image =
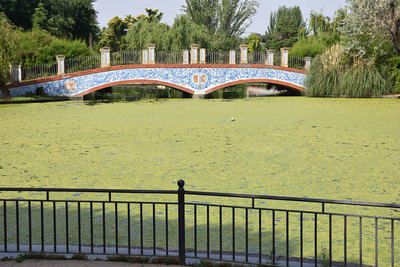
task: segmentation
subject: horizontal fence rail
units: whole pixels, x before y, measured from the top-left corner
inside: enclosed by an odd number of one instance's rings
[[[399,204],[345,201],[291,197],[186,191],[182,179],[177,190],[132,190],[32,188],[0,188],[0,253],[44,253],[114,255],[167,256],[179,257],[182,262],[191,259],[201,259],[250,264],[265,264],[285,266],[365,266],[399,266],[400,262],[400,231]]]
[[[53,76],[57,75],[57,64],[36,64],[38,65],[34,65],[21,68],[21,75],[22,80],[28,80]]]

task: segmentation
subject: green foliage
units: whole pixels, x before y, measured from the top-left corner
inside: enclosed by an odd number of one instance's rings
[[[91,51],[83,41],[75,40],[74,41],[57,38],[44,31],[32,31],[30,32],[17,32],[18,41],[20,46],[18,53],[18,59],[26,66],[39,63],[55,63],[55,56],[59,54],[65,55],[67,59],[91,54]]]
[[[136,50],[147,48],[149,44],[155,44],[158,50],[169,50],[171,45],[168,32],[169,32],[170,27],[166,24],[158,22],[150,22],[146,20],[140,20],[129,28],[128,32],[125,38],[126,42],[127,48],[132,49],[138,49]]]
[[[249,47],[249,52],[261,51],[263,48],[261,41],[261,36],[259,34],[253,33],[248,37],[247,42],[247,43]]]
[[[218,33],[225,36],[240,37],[248,27],[252,17],[255,15],[258,6],[258,2],[254,0],[186,0],[186,5],[182,7],[185,12],[196,24],[205,26],[209,30],[210,34]]]
[[[300,7],[296,6],[294,7],[290,7],[282,6],[275,12],[271,13],[269,26],[266,33],[266,46],[273,49],[278,50],[283,47],[292,47],[298,40],[301,35],[306,36],[306,29],[305,24]]]
[[[400,94],[400,55],[395,55],[390,59],[389,70],[391,80],[393,84],[393,93],[398,94]]]
[[[67,1],[51,0],[20,0],[16,1],[6,1],[6,3],[0,5],[0,12],[3,11],[15,25],[19,26],[26,30],[30,30],[32,27],[36,29],[46,30],[54,36],[73,39],[83,39],[89,42],[92,36],[98,34],[97,17],[97,13],[93,6],[94,0],[71,0]]]
[[[299,41],[295,43],[293,47],[290,51],[290,54],[294,56],[303,57],[314,57],[321,54],[326,50],[327,46],[326,42],[321,38],[315,37],[316,36],[311,36],[309,37],[300,39]]]
[[[190,19],[188,15],[181,15],[176,17],[175,21],[169,32],[171,43],[171,50],[178,50],[190,47],[191,44],[198,44],[204,47],[209,46],[210,41],[210,36],[205,26],[196,24]]]
[[[15,33],[15,29],[10,23],[3,13],[0,13],[0,72],[0,88],[8,81],[9,75],[9,64],[13,63],[16,59],[16,54],[18,47],[18,45]]]

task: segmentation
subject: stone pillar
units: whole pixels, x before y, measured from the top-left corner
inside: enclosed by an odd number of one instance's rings
[[[310,70],[312,58],[310,57],[305,57],[305,64],[304,68],[307,72],[308,71]]]
[[[198,64],[199,60],[198,59],[198,55],[199,45],[195,44],[194,44],[192,45],[191,46],[191,52],[190,54],[191,58],[190,63],[193,64]]]
[[[267,50],[267,56],[266,65],[274,66],[272,65],[274,65],[274,60],[275,50],[269,50],[271,49]]]
[[[243,64],[248,64],[248,45],[244,44],[243,44],[241,45],[240,46],[240,63]]]
[[[149,62],[149,58],[148,49],[144,49],[143,51],[142,49],[142,64],[148,64]]]
[[[234,65],[236,64],[236,51],[234,50],[230,50],[229,55],[229,64]]]
[[[20,64],[10,64],[10,73],[11,83],[18,83],[22,81],[22,69]]]
[[[110,67],[111,65],[111,49],[109,47],[105,47],[100,49],[101,57],[101,68]]]
[[[289,53],[290,49],[288,48],[281,48],[281,66],[284,67],[289,67]]]
[[[155,52],[155,44],[149,44],[148,49],[148,63],[150,64],[154,64],[156,63]]]
[[[205,48],[201,48],[200,51],[200,56],[199,54],[200,58],[200,64],[206,64],[206,50]]]
[[[65,56],[63,55],[58,55],[56,56],[57,64],[57,75],[61,75],[65,74]]]
[[[206,94],[204,93],[194,93],[192,96],[193,99],[205,99]]]
[[[187,64],[191,63],[189,61],[189,57],[190,53],[189,50],[185,49],[187,50],[183,50],[183,64]]]

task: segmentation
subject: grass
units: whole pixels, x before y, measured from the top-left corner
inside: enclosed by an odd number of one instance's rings
[[[393,203],[400,202],[398,175],[400,167],[400,124],[398,118],[400,111],[400,102],[395,99],[327,99],[278,97],[246,100],[224,101],[220,100],[208,101],[174,100],[103,104],[90,106],[80,102],[64,102],[40,104],[0,105],[1,128],[0,133],[0,187],[48,187],[166,189],[177,189],[176,180],[185,179],[187,189],[194,190],[325,198]],[[342,251],[339,247],[342,228],[340,221],[335,221],[334,259],[340,259]],[[145,224],[149,225],[144,244],[151,245],[151,208],[145,215]],[[305,256],[313,255],[312,235],[306,232],[304,252]],[[218,231],[218,211],[213,209],[211,218],[212,230]],[[349,249],[349,257],[357,261],[358,248],[356,244]],[[60,207],[58,232],[63,233],[63,209]],[[251,238],[257,240],[257,223],[250,225]],[[163,207],[157,209],[156,216],[160,219],[158,229],[162,229]],[[381,253],[384,266],[389,252],[387,247],[381,247]],[[211,237],[211,248],[218,249],[218,234]],[[223,228],[229,241],[230,221],[227,218]],[[263,236],[268,244],[270,225],[266,223]],[[291,229],[292,242],[298,242],[298,229]],[[238,251],[243,244],[243,233],[238,230]],[[305,226],[313,225],[312,219],[305,215]],[[282,224],[277,227],[278,231],[284,231],[284,221],[278,216]],[[299,253],[295,246],[290,250],[293,257]],[[372,251],[374,247],[365,247],[365,255]],[[164,237],[161,233],[157,238],[161,246]],[[367,230],[365,241],[374,235]],[[250,242],[250,249],[256,249],[256,242]],[[101,245],[101,234],[94,241]],[[198,238],[204,241],[204,233],[200,232]],[[326,241],[326,234],[320,233],[320,238]],[[238,220],[237,227],[243,226],[243,220]],[[52,243],[52,237],[48,236],[45,242]],[[348,222],[357,227],[358,220]],[[204,218],[198,219],[204,229]],[[110,225],[110,241],[114,234]],[[358,230],[350,227],[356,237]],[[94,216],[101,217],[101,213],[96,211]],[[291,221],[296,221],[298,216],[293,215]],[[177,211],[170,209],[170,217]],[[250,218],[257,218],[257,214],[250,214]],[[124,233],[119,236],[123,244]],[[131,224],[138,223],[136,216]],[[137,232],[132,238],[137,241]],[[270,251],[271,247],[265,247],[265,251]],[[101,232],[100,224],[96,231]],[[373,253],[370,258],[373,265]],[[268,221],[268,214],[263,214]],[[113,218],[113,212],[108,217]]]

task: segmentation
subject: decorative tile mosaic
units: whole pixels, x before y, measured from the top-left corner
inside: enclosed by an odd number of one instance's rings
[[[29,93],[35,93],[37,87],[43,87],[45,92],[50,95],[57,96],[72,96],[80,94],[93,88],[115,82],[120,82],[132,80],[138,80],[161,81],[181,86],[194,91],[197,94],[201,94],[208,90],[227,83],[241,80],[252,79],[265,79],[281,81],[298,86],[304,87],[305,74],[273,69],[249,68],[147,68],[143,69],[130,69],[109,71],[105,72],[70,78],[66,74],[62,80],[17,87],[11,89],[12,96],[20,96]]]

